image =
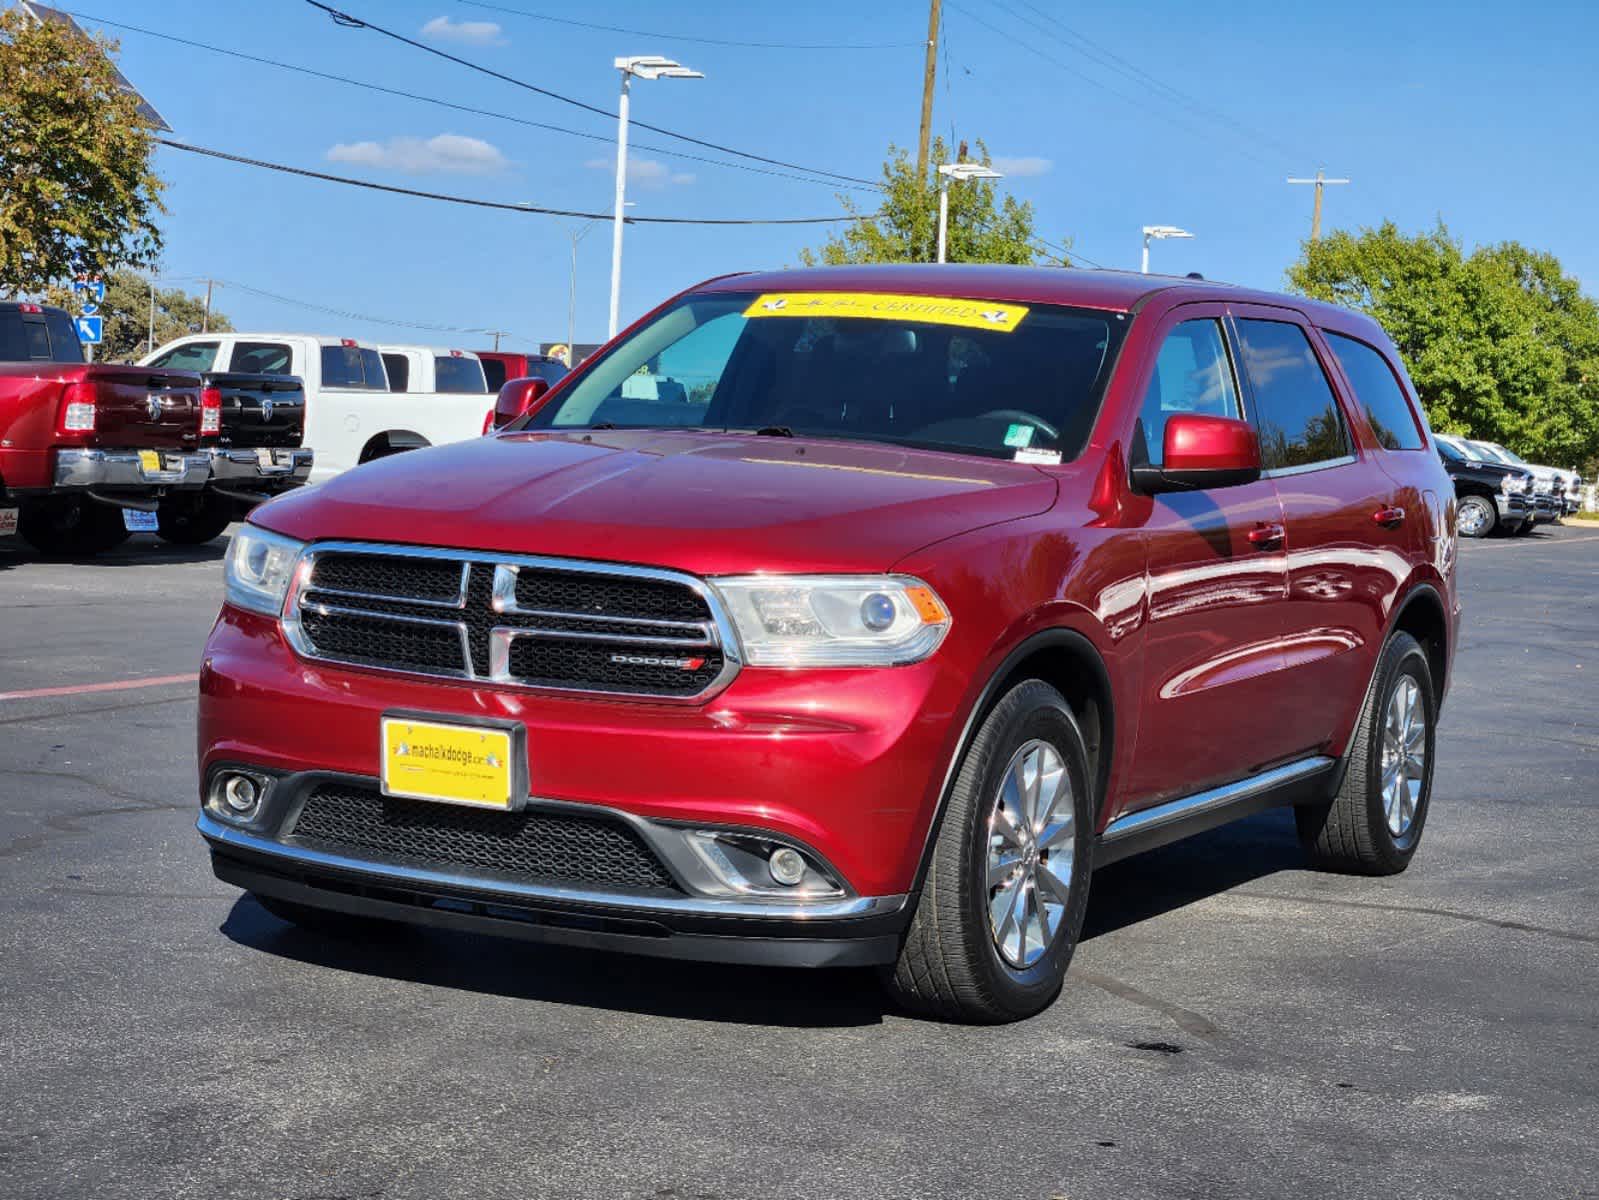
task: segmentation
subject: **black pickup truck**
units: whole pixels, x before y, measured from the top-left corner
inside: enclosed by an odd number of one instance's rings
[[[202,451],[208,456],[210,469],[206,487],[197,493],[168,496],[157,509],[157,531],[164,540],[181,544],[199,544],[217,537],[230,522],[261,502],[305,483],[312,468],[313,450],[302,447],[306,397],[301,379],[293,376],[224,372],[202,373]]]
[[[1460,537],[1483,538],[1494,532],[1515,533],[1531,528],[1535,518],[1532,471],[1479,458],[1463,442],[1444,435],[1436,435],[1435,442],[1446,470],[1454,483],[1457,497],[1456,529]]]

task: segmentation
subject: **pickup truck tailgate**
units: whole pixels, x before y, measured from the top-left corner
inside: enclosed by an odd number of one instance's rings
[[[250,448],[298,448],[302,444],[305,414],[305,396],[302,381],[296,376],[287,376],[216,372],[203,375],[204,386],[219,391],[222,405],[220,444],[225,447]]]
[[[82,381],[92,387],[96,407],[95,444],[127,448],[197,446],[199,440],[201,379],[196,373],[97,363],[84,369]]]

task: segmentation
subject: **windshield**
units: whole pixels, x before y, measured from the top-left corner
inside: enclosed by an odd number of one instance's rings
[[[533,429],[676,427],[756,431],[879,442],[1036,462],[1058,462],[1076,457],[1087,440],[1127,320],[1119,313],[929,297],[825,293],[719,294],[692,296],[668,310],[604,356],[552,406],[545,407],[517,427]]]
[[[1486,444],[1484,447],[1504,462],[1514,465],[1526,465],[1525,460],[1509,449],[1495,444]]]

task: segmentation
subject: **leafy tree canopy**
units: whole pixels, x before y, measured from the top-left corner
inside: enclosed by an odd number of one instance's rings
[[[151,266],[159,254],[162,238],[152,219],[164,211],[160,198],[164,184],[150,169],[151,129],[138,115],[136,98],[118,87],[111,58],[116,43],[87,37],[54,22],[37,23],[18,7],[0,13],[0,293],[39,293],[52,283],[80,274],[101,275],[119,265]]]
[[[1301,259],[1287,271],[1292,291],[1359,309],[1378,320],[1397,344],[1433,427],[1506,444],[1530,460],[1558,466],[1591,465],[1599,453],[1599,309],[1553,255],[1510,242],[1478,248],[1467,255],[1441,222],[1433,230],[1409,236],[1389,222],[1351,234],[1344,230],[1304,247]]]
[[[104,318],[103,341],[96,351],[96,359],[108,362],[131,362],[147,353],[151,316],[151,286],[147,277],[127,269],[117,269],[106,275],[106,299],[99,312]],[[208,322],[204,322],[204,298],[176,288],[157,287],[154,291],[154,347],[181,336],[200,332],[203,322],[212,332],[225,332],[234,329],[229,319],[213,305]],[[67,287],[59,285],[46,291],[47,301],[75,312],[76,299]]]
[[[944,140],[935,137],[929,159],[929,177],[919,180],[913,159],[906,150],[891,145],[883,170],[885,192],[868,213],[851,197],[839,197],[847,212],[858,219],[818,248],[800,252],[805,265],[829,264],[935,262],[938,212],[937,164],[954,161]],[[950,184],[946,261],[1024,264],[1064,261],[1050,257],[1037,248],[1033,207],[1008,195],[999,201],[993,180],[975,180]],[[992,165],[985,143],[977,141],[978,158],[968,160],[962,143],[958,160]]]

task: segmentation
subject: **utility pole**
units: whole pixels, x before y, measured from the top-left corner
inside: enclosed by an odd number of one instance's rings
[[[155,281],[153,277],[149,281],[149,299],[147,341],[147,354],[153,353],[154,348],[155,292]]]
[[[209,278],[205,280],[207,288],[202,323],[202,334],[209,331],[209,320],[212,304],[213,288],[217,282]]]
[[[1286,182],[1293,185],[1314,185],[1314,196],[1311,232],[1311,242],[1319,241],[1320,237],[1324,188],[1328,185],[1346,185],[1352,182],[1349,178],[1325,178],[1324,168],[1319,168],[1314,178],[1305,178],[1289,177]]]
[[[499,352],[501,337],[508,334],[511,331],[496,330],[483,331],[489,334],[494,338],[493,351]]]
[[[927,174],[938,46],[940,33],[941,0],[931,0],[925,62],[917,163],[917,179],[919,187],[925,183]]]

